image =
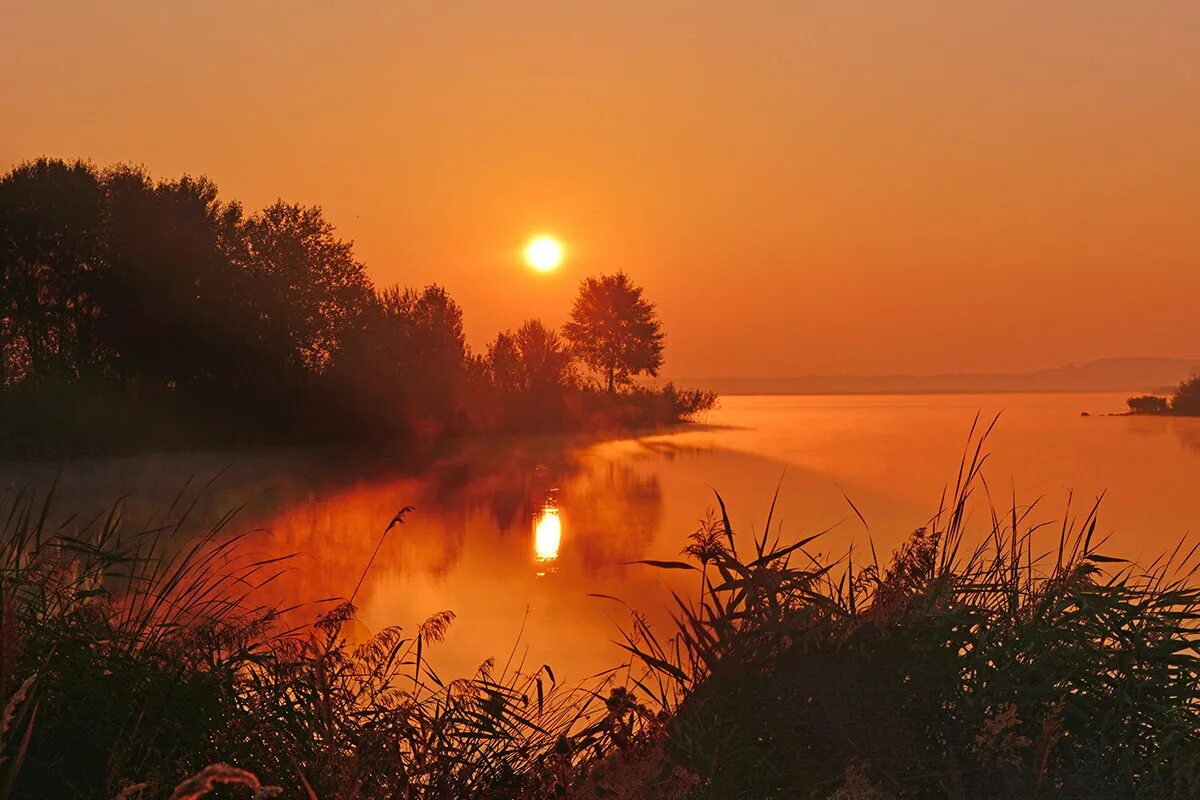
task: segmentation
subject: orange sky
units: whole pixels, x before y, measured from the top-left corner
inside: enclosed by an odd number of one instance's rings
[[[464,308],[473,345],[533,314],[561,324],[581,276],[622,267],[646,286],[668,326],[668,374],[688,376],[1023,370],[1112,355],[1200,356],[1200,4],[1191,0],[1046,0],[994,3],[909,1],[655,2],[458,2],[305,3],[5,2],[0,15],[0,168],[40,154],[142,163],[158,176],[204,173],[252,209],[279,198],[322,206],[380,283],[443,283]],[[553,276],[533,274],[516,260],[523,239],[542,229],[559,233],[572,249],[569,262]]]

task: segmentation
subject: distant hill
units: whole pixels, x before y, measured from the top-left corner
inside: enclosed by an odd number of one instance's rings
[[[1181,381],[1200,370],[1200,358],[1192,359],[1135,357],[1105,359],[1025,373],[1006,374],[958,373],[931,375],[831,376],[805,376],[782,378],[680,378],[679,384],[714,390],[721,394],[854,394],[1039,392],[1085,392],[1130,391],[1163,392],[1171,390]]]

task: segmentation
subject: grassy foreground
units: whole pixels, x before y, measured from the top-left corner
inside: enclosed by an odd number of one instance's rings
[[[1075,524],[1063,523],[1048,554],[1036,550],[1031,506],[992,514],[982,535],[966,537],[966,522],[983,459],[976,449],[939,512],[885,564],[854,553],[832,563],[808,555],[808,539],[784,544],[770,523],[761,537],[741,538],[722,506],[693,536],[682,561],[646,562],[645,568],[695,571],[699,597],[678,597],[676,630],[655,632],[635,613],[623,639],[631,662],[590,686],[560,687],[550,667],[487,661],[470,677],[446,681],[429,664],[428,652],[454,618],[445,611],[411,630],[385,629],[360,646],[349,645],[342,631],[355,612],[351,601],[339,605],[302,630],[283,625],[281,611],[255,605],[255,591],[283,568],[280,561],[251,561],[222,524],[183,551],[171,550],[174,526],[128,535],[117,513],[49,528],[49,499],[13,498],[3,510],[0,550],[0,798],[169,798],[276,796],[295,798],[816,798],[827,800],[906,798],[1200,798],[1200,661],[1195,650],[1199,600],[1191,552],[1175,552],[1142,569],[1097,551],[1094,508]]]

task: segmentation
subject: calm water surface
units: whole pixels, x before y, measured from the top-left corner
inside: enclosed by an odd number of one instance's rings
[[[152,522],[185,486],[194,526],[210,524],[231,508],[243,506],[229,530],[257,529],[250,546],[266,554],[297,553],[289,572],[273,586],[274,599],[289,603],[349,595],[388,521],[401,505],[416,506],[406,525],[389,535],[358,596],[366,631],[395,623],[410,628],[437,610],[451,609],[459,616],[436,658],[444,675],[468,673],[487,655],[504,661],[513,649],[532,664],[550,663],[559,675],[578,679],[622,661],[612,640],[629,611],[596,593],[617,596],[665,626],[668,589],[695,590],[688,575],[623,564],[641,558],[675,559],[719,490],[726,500],[736,529],[761,531],[775,485],[783,479],[777,515],[786,539],[833,527],[818,549],[839,554],[852,542],[865,548],[868,536],[841,496],[844,490],[864,514],[880,557],[931,516],[946,481],[952,482],[974,414],[1003,414],[990,440],[987,484],[1000,505],[1041,499],[1038,520],[1061,519],[1070,492],[1079,513],[1105,491],[1099,528],[1112,536],[1107,551],[1146,561],[1200,526],[1200,420],[1099,416],[1123,409],[1124,395],[1041,395],[727,397],[706,424],[672,433],[596,443],[575,443],[553,438],[490,444],[446,459],[416,478],[390,466],[388,455],[293,449],[94,460],[67,465],[16,465],[0,468],[0,486],[45,484],[59,472],[59,510],[97,512],[119,494],[129,493],[124,512],[132,525]],[[315,603],[299,612],[315,616],[321,606]]]

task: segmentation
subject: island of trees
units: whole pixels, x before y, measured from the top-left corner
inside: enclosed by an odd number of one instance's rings
[[[1180,383],[1173,394],[1169,397],[1157,394],[1148,394],[1130,397],[1127,402],[1130,414],[1146,414],[1192,416],[1200,416],[1200,374]]]
[[[202,176],[156,181],[141,168],[41,159],[17,165],[0,180],[0,451],[25,454],[126,450],[199,445],[323,441],[369,437],[426,443],[448,437],[503,431],[625,428],[691,418],[715,404],[712,393],[641,386],[637,379],[657,376],[663,360],[664,333],[654,306],[624,272],[584,280],[567,325],[559,332],[534,319],[496,336],[483,352],[472,352],[464,340],[462,310],[442,286],[378,288],[319,208],[278,202],[254,214],[220,198],[215,184]]]

